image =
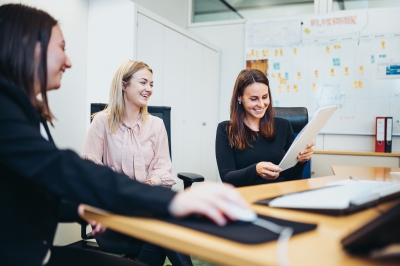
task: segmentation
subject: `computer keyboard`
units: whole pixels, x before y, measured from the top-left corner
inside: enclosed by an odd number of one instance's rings
[[[260,201],[256,203],[267,205],[271,207],[296,209],[314,211],[335,214],[345,214],[354,212],[377,204],[383,201],[400,196],[400,183],[394,182],[367,181],[363,180],[357,181],[347,180],[342,185],[338,184],[329,186],[323,188],[285,195],[272,199]]]

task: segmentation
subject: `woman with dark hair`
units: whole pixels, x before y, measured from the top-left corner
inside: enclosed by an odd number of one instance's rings
[[[221,122],[218,126],[216,137],[216,157],[220,175],[222,182],[232,183],[236,187],[291,180],[300,179],[306,162],[312,158],[314,142],[310,143],[307,148],[298,155],[298,163],[294,167],[282,172],[278,165],[294,140],[294,134],[289,121],[274,116],[271,93],[267,77],[259,70],[241,70],[237,78],[232,95],[230,109],[230,121]]]
[[[46,123],[51,123],[53,117],[47,102],[47,91],[60,88],[63,71],[71,67],[71,63],[65,52],[65,43],[61,30],[56,21],[44,11],[18,4],[0,5],[0,105],[3,109],[0,113],[0,212],[2,216],[0,220],[0,265],[112,265],[132,265],[136,263],[128,260],[123,261],[113,256],[69,248],[58,248],[52,247],[54,236],[58,221],[82,221],[82,207],[78,204],[83,203],[124,215],[158,216],[165,215],[180,217],[195,213],[207,216],[219,225],[224,225],[228,219],[236,220],[236,214],[225,203],[231,202],[247,208],[247,205],[237,192],[229,186],[206,183],[176,194],[168,189],[142,184],[108,168],[80,158],[77,154],[69,150],[60,150],[55,146]],[[94,233],[99,233],[97,225]],[[37,98],[40,93],[41,101]]]

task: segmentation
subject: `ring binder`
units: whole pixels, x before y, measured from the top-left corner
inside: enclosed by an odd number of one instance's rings
[[[386,117],[376,117],[375,136],[375,152],[385,152],[385,127]]]
[[[391,153],[392,151],[392,140],[393,122],[393,117],[386,117],[385,124],[386,131],[385,150],[386,153]]]

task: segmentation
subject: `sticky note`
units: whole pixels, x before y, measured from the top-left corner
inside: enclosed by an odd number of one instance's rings
[[[285,80],[289,80],[289,73],[287,71],[285,74]]]
[[[334,45],[334,47],[333,45],[334,49],[341,49],[341,45]]]
[[[358,86],[359,88],[363,88],[363,81],[358,81]]]
[[[335,75],[334,70],[335,69],[331,69],[330,71],[330,75],[333,76]]]
[[[340,66],[340,58],[333,58],[333,66]]]
[[[373,55],[371,55],[371,63],[375,63],[375,56]]]
[[[293,54],[296,55],[297,55],[297,48],[295,46],[293,49]]]
[[[315,78],[318,78],[318,70],[315,70],[314,74]]]
[[[277,76],[279,80],[281,77],[281,73],[278,73]]]
[[[311,31],[307,28],[305,28],[304,31],[306,34],[310,34]]]
[[[349,73],[349,69],[350,68],[346,67],[344,69],[344,75],[348,75]]]
[[[385,41],[381,41],[381,49],[385,49],[386,47],[386,42]]]
[[[301,72],[297,72],[297,78],[300,79],[301,79]]]
[[[363,66],[360,66],[359,69],[359,74],[363,74],[363,70],[364,70]]]
[[[283,49],[281,49],[279,50],[280,56],[283,56]]]
[[[269,51],[267,48],[266,50],[262,50],[263,57],[264,56],[269,56]]]
[[[279,53],[277,49],[275,49],[274,55],[276,56],[280,55],[277,53]]]
[[[275,78],[275,74],[273,73],[271,74],[272,78]]]
[[[286,88],[286,90],[289,94],[290,90],[290,85],[287,85]]]
[[[277,63],[273,63],[273,66],[274,70],[280,70],[280,64],[278,61]]]
[[[294,92],[298,92],[298,85],[294,85]]]
[[[330,46],[326,46],[326,53],[330,53]]]
[[[357,89],[359,88],[358,81],[354,81],[354,88]]]
[[[254,56],[255,56],[255,52],[253,48],[251,51],[251,55]]]
[[[316,91],[316,84],[312,84],[312,90],[315,91]]]
[[[247,58],[250,59],[251,59],[251,54],[247,54]]]
[[[257,59],[259,56],[259,51],[257,49],[256,53],[255,57],[256,56]]]
[[[278,89],[278,93],[282,93],[282,88],[279,84]]]

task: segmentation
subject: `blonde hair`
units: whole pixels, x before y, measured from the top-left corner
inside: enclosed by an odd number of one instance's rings
[[[107,106],[104,111],[108,114],[108,121],[110,129],[110,134],[115,134],[117,126],[124,119],[125,103],[124,99],[125,95],[123,91],[122,82],[129,84],[132,77],[135,73],[143,69],[146,69],[153,73],[152,69],[145,63],[140,61],[128,60],[121,65],[117,70],[113,77],[110,87],[109,102]],[[141,119],[144,123],[147,119],[149,114],[147,110],[147,106],[139,108],[142,115]]]

